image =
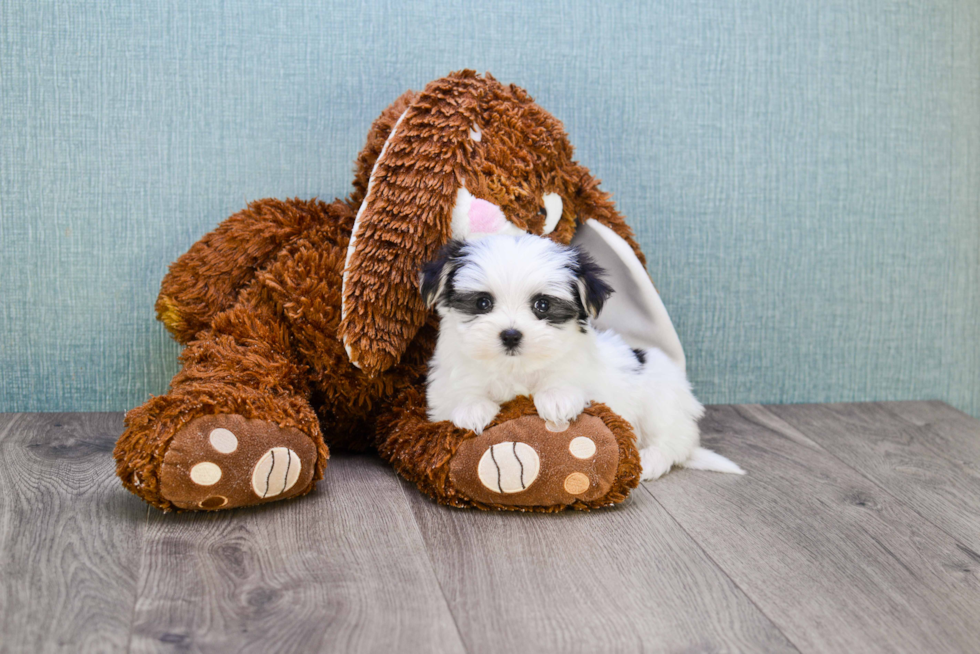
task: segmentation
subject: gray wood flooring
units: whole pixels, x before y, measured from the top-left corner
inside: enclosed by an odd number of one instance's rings
[[[123,491],[113,474],[112,447],[122,428],[122,414],[0,414],[0,652],[94,651],[259,652],[980,652],[980,422],[938,401],[871,404],[711,407],[702,423],[703,441],[745,467],[746,477],[680,470],[642,486],[620,507],[586,514],[531,515],[461,511],[434,505],[373,456],[335,455],[317,491],[295,501],[215,514],[163,514]]]

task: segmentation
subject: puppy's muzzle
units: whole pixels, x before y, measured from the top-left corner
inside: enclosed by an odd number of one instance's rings
[[[514,354],[521,341],[523,334],[518,330],[512,328],[504,330],[500,333],[500,339],[508,354]]]

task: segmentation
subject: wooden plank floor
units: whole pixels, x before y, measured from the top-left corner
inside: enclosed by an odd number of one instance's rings
[[[743,465],[746,477],[682,470],[640,487],[623,506],[588,514],[528,515],[454,510],[432,504],[373,456],[335,455],[318,490],[293,502],[212,514],[162,514],[123,490],[113,475],[112,446],[121,429],[121,414],[0,414],[0,652],[92,651],[191,652],[646,652],[705,651],[813,652],[977,652],[980,646],[980,422],[936,401],[875,404],[711,407],[702,423],[705,443]]]

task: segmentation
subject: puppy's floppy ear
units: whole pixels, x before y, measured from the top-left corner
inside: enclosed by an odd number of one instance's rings
[[[424,322],[428,313],[419,291],[418,278],[422,263],[432,258],[450,238],[452,210],[470,152],[470,129],[476,118],[478,99],[487,82],[472,71],[463,71],[429,84],[411,103],[393,127],[375,163],[352,231],[343,275],[342,318],[339,331],[351,362],[373,377],[398,362],[406,348]]]
[[[425,306],[430,309],[436,305],[446,288],[447,281],[459,266],[459,260],[463,252],[464,242],[455,239],[441,249],[436,259],[423,266],[420,276],[420,289]]]
[[[605,272],[587,253],[577,247],[571,247],[572,257],[571,269],[575,277],[574,290],[588,316],[595,318],[599,315],[605,302],[613,292],[612,287],[604,280]]]

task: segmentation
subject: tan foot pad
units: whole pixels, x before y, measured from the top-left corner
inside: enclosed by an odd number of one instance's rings
[[[260,420],[248,420],[236,414],[206,416],[193,420],[180,430],[171,442],[160,470],[161,494],[179,508],[205,510],[225,509],[292,497],[308,489],[312,482],[317,454],[316,447],[308,436],[296,429],[282,429],[273,423]]]
[[[450,465],[450,479],[460,492],[476,502],[510,506],[549,506],[570,504],[578,500],[591,501],[599,498],[608,492],[615,478],[619,460],[619,449],[614,435],[598,417],[582,414],[563,431],[553,431],[537,416],[526,416],[506,422],[487,430],[481,435],[461,443]]]

